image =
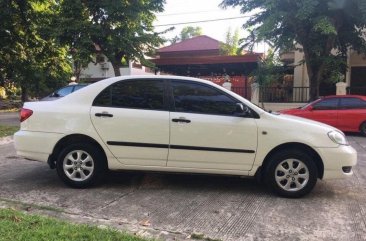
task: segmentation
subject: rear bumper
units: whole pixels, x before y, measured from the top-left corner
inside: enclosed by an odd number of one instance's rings
[[[320,155],[323,161],[324,167],[324,172],[323,179],[329,179],[349,177],[353,175],[353,171],[351,170],[349,171],[347,167],[354,167],[357,163],[357,152],[353,147],[342,145],[336,148],[315,148]]]
[[[27,159],[38,161],[47,162],[48,159],[54,148],[56,144],[64,135],[59,133],[55,133],[37,132],[20,130],[14,134],[14,145],[18,155]]]

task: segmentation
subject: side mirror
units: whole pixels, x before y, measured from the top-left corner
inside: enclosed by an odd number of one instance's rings
[[[235,115],[240,117],[244,117],[249,116],[251,112],[250,113],[250,109],[246,106],[245,107],[242,103],[238,103],[237,102],[236,107]]]
[[[311,106],[307,107],[308,112],[309,111],[312,111],[316,109],[312,106]]]

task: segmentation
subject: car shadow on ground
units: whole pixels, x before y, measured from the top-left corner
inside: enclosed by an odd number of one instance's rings
[[[151,191],[155,193],[173,192],[182,193],[210,193],[224,195],[251,195],[263,197],[272,197],[276,199],[277,195],[272,193],[264,184],[259,182],[252,178],[243,178],[235,176],[199,174],[175,173],[162,173],[138,171],[109,171],[102,183],[96,186],[86,189],[81,192],[93,193],[102,191],[112,194],[131,191]],[[45,192],[56,193],[64,192],[69,193],[78,193],[77,189],[67,187],[57,176],[56,170],[52,170],[45,164],[34,162],[24,161],[21,159],[10,156],[6,159],[10,161],[2,165],[8,171],[0,172],[0,187],[8,192],[25,193],[41,189]],[[314,195],[320,197],[332,197],[337,192],[337,187],[341,186],[346,193],[349,188],[350,183],[346,181],[319,181],[313,191],[306,197],[313,197]],[[11,168],[14,162],[20,164]]]
[[[252,178],[242,178],[234,176],[209,175],[201,174],[185,174],[177,173],[179,174],[163,173],[140,172],[128,171],[113,171],[109,172],[107,180],[101,185],[116,188],[127,185],[136,189],[160,189],[189,190],[215,191],[220,192],[224,191],[235,192],[247,192],[261,194],[269,193],[264,184],[259,182]]]
[[[365,137],[365,135],[361,134],[362,133],[348,132],[344,132],[347,137]]]

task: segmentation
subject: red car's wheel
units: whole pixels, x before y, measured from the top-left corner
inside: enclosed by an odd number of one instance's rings
[[[365,136],[366,136],[366,121],[364,122],[360,125],[360,133]]]

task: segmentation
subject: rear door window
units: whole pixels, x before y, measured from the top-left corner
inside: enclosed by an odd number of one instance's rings
[[[365,109],[366,107],[366,101],[363,100],[358,98],[341,98],[340,107],[340,109]]]
[[[138,109],[155,110],[165,110],[164,92],[165,86],[164,80],[157,79],[148,79],[144,80],[133,80],[121,81],[114,84],[105,89],[98,95],[94,101],[93,106],[100,106],[122,108]]]

